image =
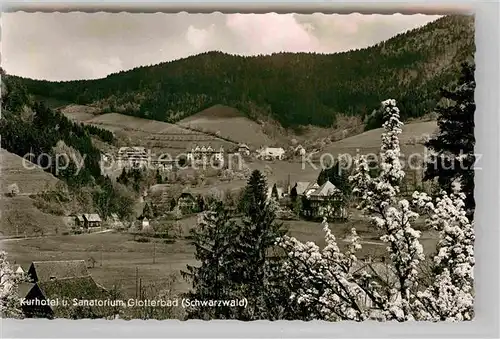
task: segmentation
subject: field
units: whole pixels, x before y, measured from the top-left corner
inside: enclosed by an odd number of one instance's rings
[[[1,185],[1,193],[3,194],[7,193],[9,185],[16,183],[21,194],[28,194],[39,193],[48,188],[54,187],[60,180],[56,178],[51,174],[46,172],[41,168],[32,164],[33,168],[23,165],[24,158],[9,152],[3,149],[0,149],[0,163]]]
[[[178,279],[174,286],[175,292],[185,292],[190,287],[179,275],[180,270],[185,270],[186,266],[196,264],[194,257],[194,249],[188,240],[182,239],[170,244],[165,243],[157,238],[154,242],[144,243],[135,242],[133,235],[118,233],[104,233],[100,234],[69,235],[65,236],[52,236],[43,238],[6,241],[1,244],[7,252],[11,261],[26,267],[34,260],[59,260],[82,259],[87,261],[92,256],[97,262],[94,268],[89,264],[90,271],[94,278],[105,287],[120,286],[127,295],[133,296],[135,292],[136,267],[143,286],[162,283],[172,274],[177,275]],[[361,237],[367,242],[363,246],[360,256],[368,255],[377,256],[385,255],[385,246],[380,244],[364,220],[355,219],[346,223],[332,223],[330,226],[341,248],[347,243],[343,240],[352,227],[356,227]],[[289,230],[289,234],[303,241],[314,241],[320,246],[324,246],[324,234],[320,223],[303,221],[283,221],[285,227]],[[423,232],[422,241],[426,254],[431,253],[436,244],[435,235],[430,232]],[[180,221],[185,234],[196,223],[196,217],[191,217]],[[156,260],[153,264],[153,255]]]
[[[245,143],[253,149],[258,148],[265,145],[269,146],[275,143],[269,136],[265,134],[261,125],[246,117],[236,109],[229,107],[220,105],[216,105],[180,121],[178,125],[203,131],[216,134],[239,143]]]
[[[139,118],[116,113],[110,113],[95,115],[92,109],[85,106],[79,106],[71,105],[61,109],[61,112],[71,119],[80,121],[86,124],[93,125],[114,132],[120,144],[130,146],[143,146],[157,153],[168,153],[173,156],[185,152],[192,146],[196,144],[210,145],[217,149],[222,146],[227,151],[231,151],[237,147],[237,144],[200,132],[191,130],[169,123]]]
[[[15,197],[2,197],[0,200],[0,209],[1,213],[0,222],[0,235],[7,236],[29,236],[42,231],[46,234],[54,234],[56,229],[64,232],[68,227],[64,217],[43,212],[34,205],[34,200],[27,196],[17,196]]]
[[[377,129],[373,129],[354,136],[337,141],[325,147],[321,152],[316,154],[315,158],[317,159],[323,153],[328,153],[334,156],[346,153],[351,155],[373,153],[380,153],[381,135],[383,131],[382,127]],[[424,147],[419,144],[414,145],[410,144],[411,140],[426,135],[431,135],[436,131],[437,127],[436,121],[427,121],[425,122],[418,122],[407,124],[403,126],[401,135],[399,137],[401,150],[403,154],[408,155],[412,153],[423,153]]]

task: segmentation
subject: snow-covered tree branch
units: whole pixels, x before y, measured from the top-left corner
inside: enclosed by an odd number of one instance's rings
[[[20,301],[17,289],[20,282],[22,282],[24,278],[22,274],[15,272],[13,268],[6,259],[6,252],[0,250],[0,316],[3,318],[15,318],[21,316]]]
[[[374,264],[364,263],[356,257],[356,253],[361,247],[356,231],[352,230],[352,242],[345,252],[340,251],[335,238],[325,221],[324,226],[326,246],[322,249],[313,242],[303,243],[292,237],[286,236],[278,239],[278,245],[286,251],[288,258],[283,268],[295,288],[290,300],[311,310],[311,318],[329,320],[361,320],[370,319],[406,321],[411,320],[467,320],[472,318],[473,293],[473,226],[465,215],[463,196],[458,190],[437,200],[435,206],[430,197],[415,191],[413,203],[399,197],[399,184],[405,175],[400,160],[399,136],[403,124],[399,119],[399,111],[394,100],[387,100],[381,103],[386,119],[382,136],[380,174],[372,179],[366,158],[361,156],[356,159],[354,173],[350,178],[353,190],[359,201],[359,208],[363,210],[380,235],[380,239],[387,244],[389,260],[374,268]],[[422,245],[419,240],[421,233],[412,227],[419,216],[417,210],[430,214],[429,223],[441,233],[432,271],[433,277],[429,286],[420,286],[419,268],[425,258]]]

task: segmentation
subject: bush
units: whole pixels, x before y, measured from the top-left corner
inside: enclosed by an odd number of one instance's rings
[[[146,237],[140,237],[134,240],[137,242],[142,243],[146,243],[150,242],[150,239]]]

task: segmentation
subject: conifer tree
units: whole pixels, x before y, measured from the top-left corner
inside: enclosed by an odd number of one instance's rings
[[[235,309],[238,314],[234,317],[241,320],[272,319],[277,319],[281,317],[288,300],[284,303],[279,303],[280,298],[286,297],[286,290],[277,275],[280,259],[273,251],[277,239],[285,234],[281,223],[276,222],[276,202],[266,198],[267,186],[265,179],[262,173],[258,171],[254,171],[249,179],[243,197],[244,207],[241,225],[234,243],[234,258],[232,282],[236,289],[233,293],[247,299],[249,305],[243,309]]]
[[[192,283],[192,289],[184,296],[191,301],[228,300],[233,299],[232,290],[232,281],[233,277],[232,266],[234,259],[232,251],[234,247],[234,236],[238,228],[230,212],[221,201],[213,201],[208,210],[203,213],[198,222],[198,227],[190,231],[192,238],[192,242],[195,247],[195,259],[202,263],[199,267],[188,265],[186,271],[180,271],[183,277]],[[234,319],[234,307],[196,304],[190,304],[186,310],[188,319],[202,319],[206,320],[217,319]]]
[[[465,206],[468,216],[472,219],[475,206],[474,193],[474,168],[475,160],[474,147],[475,143],[474,130],[474,122],[475,104],[474,99],[475,83],[474,74],[475,68],[474,64],[463,63],[462,68],[462,74],[456,87],[450,90],[446,89],[442,90],[443,103],[437,106],[439,133],[425,144],[433,153],[427,162],[425,170],[424,179],[428,181],[437,177],[439,185],[447,192],[451,192],[451,183],[460,177],[462,186],[462,192],[466,195]]]

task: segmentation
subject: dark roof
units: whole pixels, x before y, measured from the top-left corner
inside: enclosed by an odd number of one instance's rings
[[[38,285],[46,298],[50,299],[63,298],[92,299],[97,299],[105,297],[107,292],[103,287],[98,285],[90,275],[86,276],[51,280],[52,281],[39,282]]]
[[[92,214],[83,214],[83,216],[87,221],[92,222],[101,222],[101,219],[99,215],[94,213]]]
[[[35,284],[36,283],[23,282],[18,285],[18,295],[20,298],[24,298],[31,290]]]
[[[61,279],[75,277],[79,277],[88,276],[89,274],[87,267],[84,260],[67,260],[63,261],[34,261],[31,265],[27,273],[36,281],[44,282],[45,281],[50,281],[51,277],[57,279]]]
[[[92,277],[90,275],[83,277],[68,278],[36,283],[46,299],[57,300],[70,300],[70,306],[73,299],[82,300],[105,300],[109,299],[109,295],[108,291],[94,281]],[[59,304],[60,305],[51,307],[55,318],[98,318],[111,315],[112,311],[108,306],[96,306],[70,307]]]

